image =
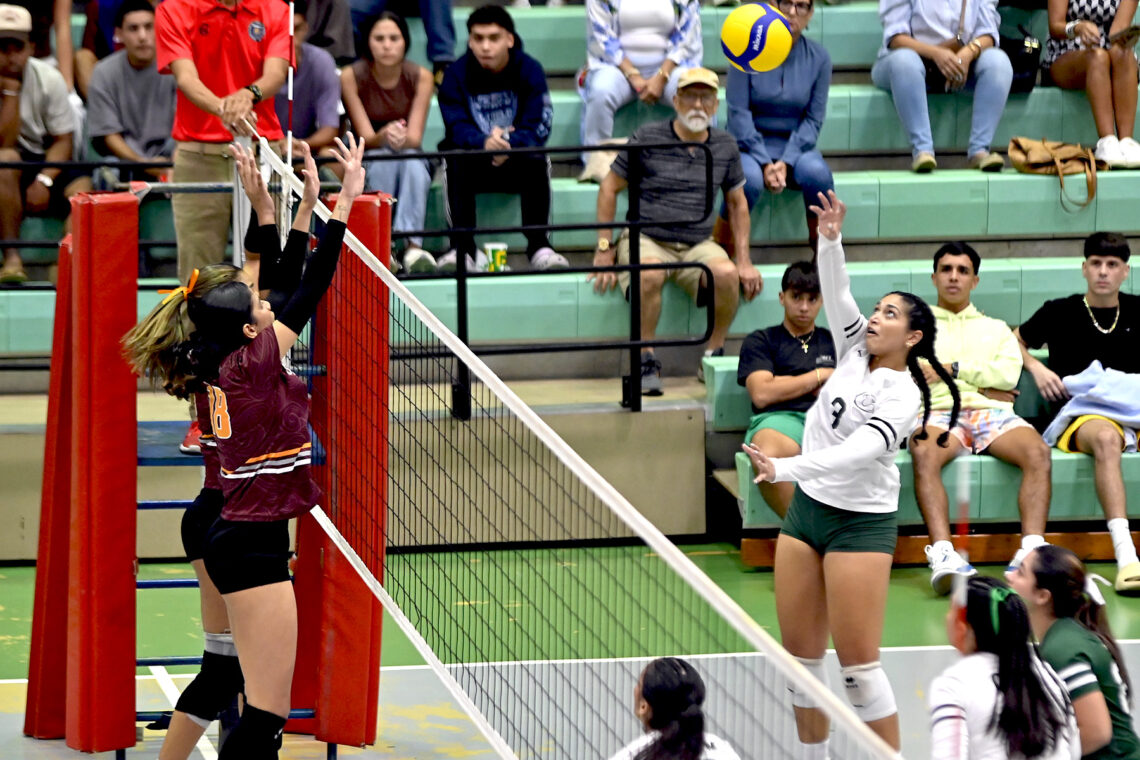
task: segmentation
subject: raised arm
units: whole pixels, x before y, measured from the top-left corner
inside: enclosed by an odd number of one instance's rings
[[[826,316],[836,344],[839,359],[852,348],[863,343],[867,321],[861,313],[850,292],[850,280],[846,268],[843,248],[841,242],[841,233],[846,207],[832,190],[826,196],[819,194],[820,204],[811,206],[811,211],[818,216],[820,237],[817,260],[817,265]]]

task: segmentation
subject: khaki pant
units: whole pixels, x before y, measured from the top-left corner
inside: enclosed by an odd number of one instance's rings
[[[656,262],[665,263],[685,262],[710,263],[717,260],[730,258],[724,249],[710,238],[691,246],[684,243],[660,241],[641,233],[640,238],[640,263]],[[703,271],[697,268],[679,268],[666,270],[666,279],[676,282],[690,297],[696,301]],[[629,265],[629,233],[627,229],[621,235],[616,245],[616,264],[621,265]],[[619,283],[623,293],[628,292],[631,277],[629,272],[618,272]]]

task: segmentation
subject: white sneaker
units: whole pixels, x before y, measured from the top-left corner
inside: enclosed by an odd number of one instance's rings
[[[1114,134],[1098,139],[1094,153],[1096,159],[1103,161],[1112,169],[1125,168],[1126,163],[1126,158],[1121,146],[1121,143]]]
[[[542,247],[535,252],[531,259],[532,268],[538,270],[561,269],[565,269],[569,267],[569,262],[564,256],[556,252],[551,247]]]
[[[1004,573],[1007,578],[1015,572],[1021,565],[1025,557],[1033,549],[1019,548],[1005,569]]]
[[[950,591],[954,575],[959,573],[968,576],[977,574],[976,569],[962,558],[953,548],[947,549],[938,549],[928,544],[924,549],[932,573],[931,580],[931,586],[938,595],[945,595]]]
[[[432,254],[418,247],[410,247],[405,251],[404,258],[404,266],[407,271],[414,274],[428,274],[436,272],[437,264],[435,259]],[[452,261],[454,267],[454,257]]]
[[[457,250],[451,249],[439,257],[437,261],[437,269],[441,272],[454,272],[457,267]],[[477,271],[476,262],[470,255],[465,255],[467,272],[472,272]]]
[[[1140,168],[1140,143],[1131,137],[1127,137],[1119,140],[1120,149],[1124,160],[1123,167],[1131,169]]]

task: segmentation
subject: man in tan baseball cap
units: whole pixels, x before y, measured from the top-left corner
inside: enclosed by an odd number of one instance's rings
[[[0,42],[8,40],[17,40],[27,43],[32,29],[32,20],[30,12],[23,7],[6,4],[0,4]]]

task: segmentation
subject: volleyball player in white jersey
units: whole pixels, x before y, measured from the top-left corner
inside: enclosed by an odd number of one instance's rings
[[[899,474],[893,460],[923,407],[923,426],[929,415],[929,393],[919,360],[926,359],[953,392],[952,428],[960,410],[957,388],[934,354],[935,321],[928,305],[911,293],[893,292],[881,297],[869,320],[861,315],[851,294],[840,237],[846,207],[831,191],[812,210],[818,215],[820,236],[817,264],[824,306],[837,350],[837,367],[806,416],[802,455],[773,459],[746,444],[758,481],[798,483],[776,547],[775,582],[777,614],[784,647],[822,681],[826,677],[822,665],[830,633],[839,659],[846,692],[858,716],[896,750],[901,746],[894,694],[878,659],[892,559],[896,541]],[[789,684],[804,758],[827,758],[828,723],[811,698]],[[946,433],[938,441],[946,446]]]

